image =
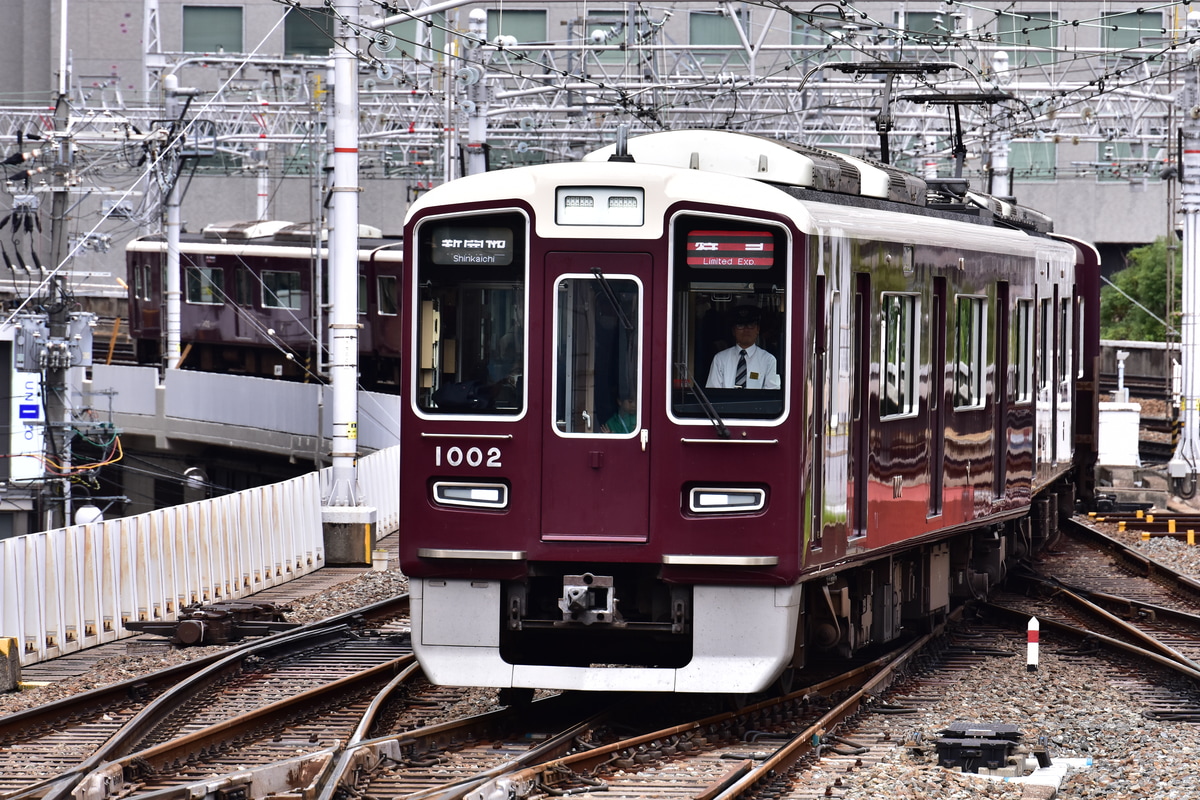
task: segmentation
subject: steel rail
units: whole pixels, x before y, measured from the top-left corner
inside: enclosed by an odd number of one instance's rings
[[[145,676],[104,687],[38,707],[0,718],[0,732],[11,736],[34,727],[54,729],[72,717],[89,713],[89,709],[101,709],[132,697],[157,696],[143,707],[134,718],[108,739],[86,759],[60,774],[37,781],[19,790],[2,795],[3,800],[66,799],[82,778],[106,762],[125,754],[122,748],[131,748],[147,731],[146,727],[157,709],[180,700],[183,689],[176,689],[187,682],[202,677],[210,685],[218,674],[225,674],[249,657],[262,655],[301,641],[315,641],[343,636],[354,627],[363,626],[372,621],[407,613],[408,595],[400,595],[305,625],[295,630],[244,642],[227,650]]]
[[[857,709],[861,698],[874,691],[897,669],[933,637],[929,633],[910,646],[830,679],[780,697],[762,701],[742,709],[666,728],[505,774],[476,785],[464,796],[470,800],[500,797],[521,798],[530,796],[536,786],[554,783],[554,777],[568,772],[585,776],[621,758],[621,754],[656,749],[656,744],[664,741],[727,731],[739,721],[776,708],[784,710],[810,696],[828,696],[851,690],[851,695],[821,717],[821,721],[807,728],[805,734],[794,737],[778,756],[778,764],[789,763],[808,752],[802,740],[818,727],[828,730]],[[695,796],[701,798],[736,797],[766,775],[743,761],[709,784]]]

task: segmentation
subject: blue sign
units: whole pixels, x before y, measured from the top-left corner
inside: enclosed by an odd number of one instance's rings
[[[40,406],[36,404],[19,404],[19,419],[38,419],[40,416]]]

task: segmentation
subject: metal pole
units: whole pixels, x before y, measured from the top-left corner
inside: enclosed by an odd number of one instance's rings
[[[327,564],[370,564],[374,556],[376,509],[365,505],[357,480],[358,264],[358,91],[357,68],[358,38],[352,24],[358,21],[358,0],[337,0],[334,6],[338,27],[333,61],[334,83],[333,179],[328,262],[332,301],[329,317],[330,380],[333,397],[331,411],[332,435],[330,480],[323,500],[322,521],[325,559]]]
[[[171,183],[166,200],[166,218],[164,228],[166,243],[166,256],[165,321],[166,325],[165,364],[167,369],[178,369],[181,358],[181,306],[182,284],[180,251],[181,215],[181,200],[178,171],[175,165],[182,163],[179,154],[169,152],[163,168],[170,169],[174,174],[166,176]],[[177,75],[169,74],[162,77],[165,101],[165,114],[168,119],[182,127],[182,120],[178,120],[181,94],[192,90],[179,90]],[[167,148],[178,148],[181,143],[177,136],[167,143]]]
[[[468,30],[470,35],[465,39],[467,70],[472,71],[469,89],[470,104],[468,118],[467,155],[467,174],[481,174],[487,171],[487,127],[488,93],[486,82],[486,52],[483,45],[487,29],[487,15],[485,9],[478,8],[470,10]]]
[[[330,316],[330,376],[333,392],[332,425],[332,482],[326,506],[353,506],[358,504],[356,465],[357,453],[357,390],[358,346],[357,297],[358,205],[358,150],[357,33],[345,20],[358,21],[358,0],[340,0],[334,5],[338,19],[337,46],[333,52],[335,83],[333,90],[335,114],[332,201],[329,270],[333,301]]]
[[[1183,219],[1182,258],[1183,282],[1181,302],[1181,343],[1182,377],[1180,406],[1183,428],[1175,453],[1168,465],[1168,472],[1181,496],[1190,497],[1196,494],[1198,465],[1200,461],[1200,347],[1200,288],[1198,270],[1200,259],[1200,84],[1200,46],[1194,44],[1187,52],[1189,81],[1180,93],[1182,143],[1181,208]],[[1193,11],[1188,14],[1188,29],[1200,31],[1200,12]]]

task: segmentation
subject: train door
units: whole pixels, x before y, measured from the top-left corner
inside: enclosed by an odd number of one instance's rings
[[[542,462],[542,540],[550,541],[642,542],[648,538],[650,460],[646,412],[649,407],[643,332],[649,328],[651,258],[648,254],[556,253],[546,255],[545,318],[551,322],[546,351],[551,429],[545,440]]]
[[[944,461],[945,443],[945,402],[947,282],[945,276],[938,276],[934,278],[932,309],[930,322],[931,332],[931,384],[929,400],[929,439],[930,489],[928,515],[934,517],[943,514],[945,465]]]
[[[1002,281],[997,284],[996,295],[996,342],[995,365],[993,463],[993,491],[995,499],[1003,499],[1007,493],[1007,455],[1009,448],[1009,405],[1010,401],[1009,382],[1010,340],[1009,282]]]

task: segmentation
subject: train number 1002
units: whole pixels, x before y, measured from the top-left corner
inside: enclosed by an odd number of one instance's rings
[[[471,467],[486,466],[492,468],[498,468],[502,466],[501,459],[501,450],[497,447],[489,447],[485,453],[483,449],[478,447],[472,447],[465,450],[457,446],[452,446],[444,451],[440,445],[435,448],[435,466],[440,467],[444,464],[455,468],[465,463]]]

